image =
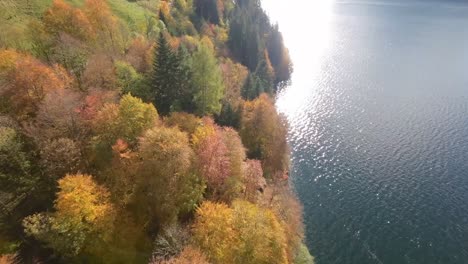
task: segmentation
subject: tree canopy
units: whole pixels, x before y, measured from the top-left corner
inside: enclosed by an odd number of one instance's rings
[[[15,1],[0,1],[0,261],[17,261],[21,263],[130,263],[200,264],[215,263],[308,263],[312,259],[304,243],[301,207],[295,195],[287,187],[288,157],[285,122],[275,109],[273,100],[278,90],[289,83],[293,66],[278,26],[271,24],[259,0],[67,0]]]

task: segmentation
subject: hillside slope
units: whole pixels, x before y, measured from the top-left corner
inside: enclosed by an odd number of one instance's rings
[[[88,263],[314,263],[304,243],[301,206],[288,184],[289,152],[286,140],[287,124],[274,107],[275,93],[290,83],[292,64],[278,27],[270,23],[258,0],[142,0],[138,1],[116,0],[0,0],[0,255],[4,262]]]

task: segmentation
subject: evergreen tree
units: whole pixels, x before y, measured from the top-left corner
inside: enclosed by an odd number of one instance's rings
[[[197,14],[198,15],[207,21],[215,24],[219,24],[222,20],[222,15],[221,11],[219,7],[219,1],[215,0],[195,0],[194,5],[195,3],[195,10]]]
[[[179,111],[181,110],[191,112],[194,110],[193,102],[192,79],[192,60],[186,48],[182,44],[176,53],[172,51],[165,37],[161,34],[158,42],[158,46],[156,50],[153,66],[153,70],[152,87],[154,95],[154,102],[158,110],[161,115],[166,115],[173,111]]]
[[[284,45],[282,34],[279,31],[278,25],[274,25],[270,31],[268,36],[267,47],[270,59],[275,72],[275,79],[274,81],[275,89],[278,89],[288,85],[290,83],[291,75],[293,70],[293,66],[290,58],[288,49]]]
[[[239,106],[237,109],[227,102],[223,102],[222,108],[220,114],[215,117],[215,119],[216,123],[222,126],[232,127],[233,128],[237,129],[240,127],[241,109]]]
[[[228,45],[235,58],[248,68],[252,72],[256,70],[256,68],[263,56],[263,51],[266,46],[266,37],[270,31],[271,25],[269,19],[261,7],[260,2],[256,0],[237,0],[238,4],[231,16],[230,25]]]
[[[259,86],[261,86],[263,91],[269,94],[273,94],[273,87],[275,78],[275,74],[272,66],[269,60],[267,51],[265,51],[265,55],[259,62],[256,69],[255,74],[258,78],[258,82]],[[260,91],[259,94],[261,93]]]
[[[253,73],[250,73],[248,77],[246,82],[242,90],[242,97],[247,100],[252,100],[256,98],[262,93],[264,92],[263,86],[261,81],[257,75]]]
[[[152,88],[154,96],[154,103],[161,115],[167,115],[170,111],[172,103],[178,98],[178,90],[176,86],[176,80],[177,72],[179,71],[177,63],[177,57],[171,49],[163,33],[161,33],[157,43],[157,47],[155,50],[155,55],[153,65]]]
[[[179,96],[172,106],[171,111],[178,111],[193,112],[195,108],[193,101],[193,91],[192,76],[193,78],[192,69],[192,59],[187,49],[181,44],[175,57],[177,66],[176,76],[175,81],[180,93],[179,92]]]

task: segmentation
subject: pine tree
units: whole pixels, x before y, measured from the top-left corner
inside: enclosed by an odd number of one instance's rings
[[[177,60],[176,56],[171,49],[163,33],[161,33],[155,51],[155,56],[153,64],[152,88],[154,96],[154,103],[161,115],[166,115],[170,112],[171,106],[178,97],[178,90],[175,82],[178,70]]]
[[[181,44],[176,55],[177,72],[176,73],[176,84],[179,90],[179,97],[173,106],[171,110],[175,111],[178,110],[178,111],[193,112],[195,108],[193,101],[193,86],[192,79],[193,75],[192,70],[192,59],[187,49]]]
[[[264,54],[266,54],[264,56],[259,62],[256,69],[255,74],[258,78],[259,85],[261,86],[263,91],[269,94],[273,94],[274,90],[273,88],[274,84],[275,76],[274,70],[272,66],[268,56],[268,52],[265,50]]]
[[[264,92],[264,91],[261,80],[259,78],[255,73],[250,73],[242,90],[242,97],[247,100],[252,100],[256,98],[262,93]]]

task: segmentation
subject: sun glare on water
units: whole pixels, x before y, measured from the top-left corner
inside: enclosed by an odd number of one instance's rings
[[[290,0],[286,1],[276,0],[263,0],[262,5],[271,18],[272,22],[278,22],[284,37],[285,43],[288,48],[294,64],[293,85],[284,92],[278,99],[277,105],[280,111],[290,115],[297,110],[303,100],[305,100],[314,92],[313,79],[319,74],[324,55],[329,46],[332,30],[332,24],[334,0]]]

